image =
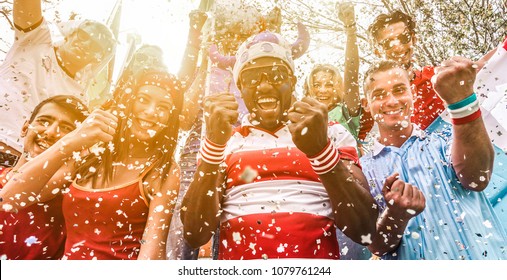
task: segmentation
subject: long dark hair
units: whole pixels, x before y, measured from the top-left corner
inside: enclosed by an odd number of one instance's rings
[[[91,179],[94,186],[99,176],[103,176],[103,181],[108,182],[112,180],[113,173],[112,165],[124,159],[128,150],[130,141],[126,141],[128,128],[132,114],[132,108],[137,98],[137,92],[140,87],[144,85],[154,85],[162,88],[170,93],[174,104],[165,127],[153,137],[153,141],[155,148],[147,164],[153,165],[149,173],[156,172],[161,175],[162,183],[168,177],[177,143],[178,139],[179,121],[179,116],[181,112],[183,103],[183,96],[181,84],[175,75],[158,70],[147,69],[142,71],[135,76],[117,86],[112,99],[105,103],[102,108],[110,111],[118,117],[118,126],[112,142],[110,144],[104,143],[99,144],[106,150],[101,154],[97,154],[91,153],[83,158],[83,163],[78,167],[77,172],[80,176],[79,180],[85,182]],[[91,167],[95,168],[96,172],[90,172]]]

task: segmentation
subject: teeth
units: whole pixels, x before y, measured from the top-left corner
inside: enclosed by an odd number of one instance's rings
[[[141,127],[146,128],[144,127],[149,127],[153,126],[153,123],[141,120],[138,120],[141,126]]]
[[[393,115],[402,113],[401,112],[401,110],[398,110],[394,111],[384,112],[384,114],[389,115]]]
[[[44,141],[37,141],[37,145],[43,149],[47,149],[51,146],[49,144]]]
[[[258,102],[260,104],[268,103],[277,102],[278,100],[278,99],[271,97],[265,97],[267,98],[262,98],[258,99],[257,103]]]

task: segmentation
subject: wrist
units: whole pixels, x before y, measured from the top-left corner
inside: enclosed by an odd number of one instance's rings
[[[328,138],[328,143],[320,152],[313,156],[307,156],[313,169],[318,175],[321,175],[327,173],[332,170],[333,170],[340,160],[340,155],[338,151],[334,146],[332,142]]]
[[[357,29],[356,27],[356,23],[354,22],[348,25],[344,25],[344,31],[348,34],[352,34],[356,33]]]
[[[218,165],[222,163],[224,161],[225,157],[225,150],[226,146],[225,144],[223,145],[215,143],[208,139],[208,137],[205,137],[205,138],[201,145],[200,152],[201,159],[205,162]]]
[[[473,121],[481,116],[480,105],[479,107],[479,102],[475,93],[473,93],[466,98],[462,99],[463,100],[448,105],[447,109],[451,118],[453,124],[456,125],[465,124]]]

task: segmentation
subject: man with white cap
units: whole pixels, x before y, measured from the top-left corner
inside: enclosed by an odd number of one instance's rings
[[[376,204],[367,189],[367,184],[358,164],[354,138],[344,127],[338,124],[328,124],[326,106],[309,97],[293,103],[293,93],[296,84],[295,69],[290,45],[280,35],[268,32],[263,32],[250,38],[240,46],[233,70],[233,76],[250,114],[245,116],[240,127],[233,131],[232,124],[236,123],[238,106],[233,95],[226,93],[208,97],[204,101],[206,136],[201,146],[200,161],[194,178],[182,203],[181,215],[184,226],[184,235],[190,246],[197,247],[205,244],[219,227],[220,237],[218,253],[220,259],[315,258],[338,259],[340,254],[336,236],[336,226],[358,243],[368,244],[377,218]]]
[[[73,95],[88,103],[84,91],[95,74],[106,66],[115,50],[115,44],[112,32],[103,24],[93,21],[85,20],[75,27],[62,31],[65,40],[61,44],[57,44],[53,35],[50,31],[49,24],[44,18],[42,14],[41,0],[13,0],[13,19],[15,30],[15,40],[4,61],[0,66],[0,117],[0,165],[13,166],[22,149],[22,140],[18,133],[36,105],[48,98],[60,94]]]

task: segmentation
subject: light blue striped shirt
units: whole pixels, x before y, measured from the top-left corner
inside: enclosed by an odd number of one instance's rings
[[[361,158],[361,165],[370,185],[370,190],[382,211],[386,205],[381,190],[386,177],[397,171],[400,175],[400,179],[418,187],[426,197],[426,208],[422,213],[410,220],[397,250],[382,257],[386,259],[396,259],[409,260],[426,259],[431,260],[468,259],[472,260],[485,259],[495,260],[500,259],[507,259],[507,238],[500,223],[484,193],[469,191],[461,186],[452,167],[450,158],[452,134],[450,128],[440,133],[427,134],[414,125],[413,133],[401,147],[385,146],[376,141],[372,151]]]

